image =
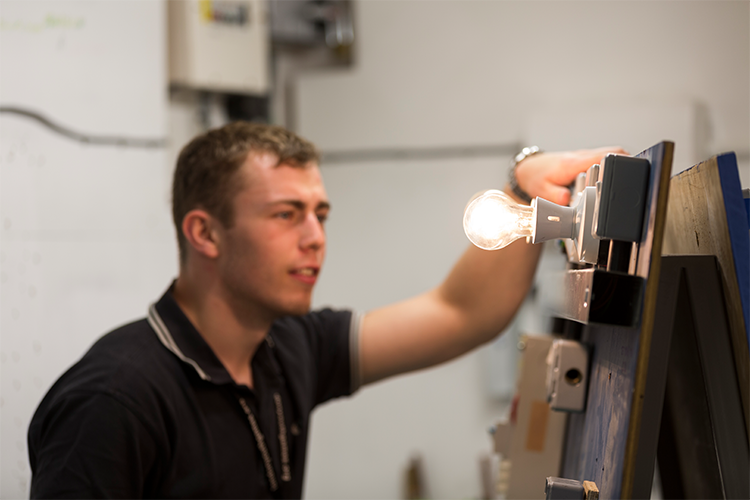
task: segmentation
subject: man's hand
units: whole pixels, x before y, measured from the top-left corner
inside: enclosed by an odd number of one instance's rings
[[[579,173],[584,172],[594,164],[600,163],[605,154],[611,153],[627,155],[626,151],[619,147],[604,147],[596,149],[567,152],[539,153],[528,157],[517,165],[515,173],[518,186],[533,198],[538,196],[554,203],[565,206],[569,204],[570,194],[568,187],[575,179]]]

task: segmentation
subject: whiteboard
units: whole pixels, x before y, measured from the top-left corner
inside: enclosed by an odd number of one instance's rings
[[[0,112],[0,428],[1,470],[0,497],[9,498],[28,497],[30,473],[26,445],[26,432],[33,412],[50,385],[101,335],[119,324],[144,316],[149,300],[157,299],[176,273],[176,246],[169,216],[169,167],[166,149],[85,144],[63,136],[24,116]],[[166,133],[167,108],[165,6],[162,1],[4,2],[0,6],[0,106],[31,110],[73,131],[93,136],[140,137],[162,140]]]

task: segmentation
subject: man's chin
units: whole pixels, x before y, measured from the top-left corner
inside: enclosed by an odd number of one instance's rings
[[[290,304],[286,304],[277,310],[277,317],[290,316],[299,316],[304,315],[310,312],[311,306],[310,302]]]

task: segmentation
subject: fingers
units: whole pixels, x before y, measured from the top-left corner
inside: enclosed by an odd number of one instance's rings
[[[543,153],[529,157],[518,164],[515,173],[519,186],[532,196],[539,196],[560,205],[568,205],[570,198],[568,187],[580,173],[585,172],[593,165],[601,162],[604,156],[609,153],[628,155],[623,148],[616,146],[609,146],[595,149],[567,152]]]
[[[542,190],[542,194],[539,194],[540,197],[562,206],[567,206],[570,200],[570,192],[568,188],[559,186],[552,183],[546,183]]]
[[[607,146],[609,147],[598,148],[601,149],[605,154],[607,153],[611,153],[623,155],[630,155],[630,153],[619,146]]]
[[[568,185],[574,181],[578,174],[585,172],[594,164],[600,164],[605,156],[610,153],[617,154],[628,155],[627,151],[618,146],[610,146],[587,150],[582,150],[566,153],[562,153],[560,168],[557,170],[554,181],[562,185]]]

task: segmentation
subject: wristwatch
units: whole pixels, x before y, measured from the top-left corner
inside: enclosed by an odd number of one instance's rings
[[[531,203],[531,196],[519,187],[515,173],[517,165],[525,159],[535,154],[543,152],[538,146],[528,146],[530,147],[525,147],[516,155],[514,157],[511,163],[511,167],[509,173],[509,182],[512,192],[526,203]]]

